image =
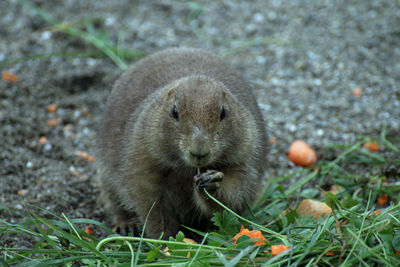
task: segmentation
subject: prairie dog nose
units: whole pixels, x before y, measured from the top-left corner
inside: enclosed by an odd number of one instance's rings
[[[191,142],[189,152],[191,156],[199,160],[209,155],[211,151],[210,150],[210,139],[207,134],[206,134],[202,131],[201,127],[195,126],[191,137],[190,144]]]

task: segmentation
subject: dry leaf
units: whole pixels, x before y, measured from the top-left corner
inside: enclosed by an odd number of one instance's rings
[[[2,78],[4,81],[13,82],[17,82],[19,80],[18,76],[15,75],[5,71],[6,72],[2,72]]]
[[[260,241],[255,241],[254,244],[256,246],[264,245],[266,242],[270,242],[262,235],[261,231],[257,230],[250,230],[241,226],[241,228],[240,232],[233,237],[233,244],[235,245],[237,241],[239,238],[240,237],[244,235],[248,236],[253,239],[257,239]]]
[[[375,211],[370,213],[369,216],[372,216],[374,213],[377,217],[382,211],[383,210],[377,210]]]
[[[373,152],[380,151],[381,149],[379,145],[373,142],[368,142],[364,144],[363,147],[373,153]]]
[[[86,227],[84,230],[87,234],[92,235],[93,233],[93,228],[91,227]]]
[[[275,256],[291,248],[290,246],[280,245],[271,245],[271,255],[274,256]]]
[[[378,205],[383,206],[387,204],[389,200],[389,198],[387,194],[381,194],[383,195],[379,195],[377,200],[378,204]]]
[[[75,151],[74,155],[85,161],[90,162],[94,162],[95,160],[95,158],[87,152],[85,151]]]
[[[317,219],[322,216],[328,216],[332,211],[330,207],[323,202],[307,199],[303,200],[302,200],[297,208],[297,212],[299,216],[312,215]]]

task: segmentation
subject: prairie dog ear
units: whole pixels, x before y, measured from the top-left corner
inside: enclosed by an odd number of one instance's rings
[[[225,100],[227,99],[227,95],[225,91],[222,91],[222,99]]]
[[[168,87],[166,91],[166,95],[167,99],[172,99],[174,97],[176,90],[177,86],[178,87],[180,83],[180,81],[177,81],[169,85],[168,86]]]
[[[235,96],[233,96],[227,89],[223,89],[225,90],[222,90],[221,97],[222,101],[226,102],[230,102],[235,101]]]
[[[173,88],[168,89],[166,95],[168,99],[171,99],[175,93],[175,87],[171,87]]]

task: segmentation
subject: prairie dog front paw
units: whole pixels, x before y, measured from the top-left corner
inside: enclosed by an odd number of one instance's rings
[[[205,189],[210,193],[214,193],[220,188],[220,184],[223,179],[224,174],[215,170],[207,170],[206,172],[198,174],[194,176],[194,180],[196,185],[196,188],[199,192],[203,192],[203,189]]]

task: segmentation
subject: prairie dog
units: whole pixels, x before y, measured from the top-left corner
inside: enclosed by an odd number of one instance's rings
[[[105,207],[112,217],[115,228],[119,233],[131,228],[141,232],[146,220],[145,235],[154,238],[174,236],[182,225],[193,227],[202,226],[220,207],[205,194],[204,189],[230,208],[239,213],[244,213],[246,203],[251,204],[258,195],[262,183],[266,149],[266,135],[262,117],[251,89],[238,72],[230,65],[211,53],[196,49],[182,48],[175,48],[158,52],[139,61],[129,69],[116,81],[108,100],[98,138],[101,189]],[[197,167],[201,173],[197,176]]]

